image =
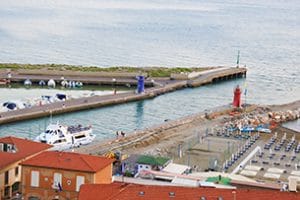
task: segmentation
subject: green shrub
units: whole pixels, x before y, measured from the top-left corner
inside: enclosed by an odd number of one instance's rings
[[[194,71],[202,71],[207,69],[209,68],[196,68],[176,67],[172,68],[160,67],[146,67],[142,68],[140,67],[118,66],[107,67],[87,66],[76,66],[72,65],[54,64],[28,64],[8,63],[0,63],[0,69],[10,69],[14,70],[23,69],[38,69],[57,70],[61,71],[66,70],[76,71],[89,72],[115,72],[144,73],[148,73],[150,77],[170,77],[171,73],[191,72]]]

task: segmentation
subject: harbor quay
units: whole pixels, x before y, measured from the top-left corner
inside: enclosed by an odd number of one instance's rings
[[[116,92],[110,95],[85,97],[61,101],[47,104],[34,106],[27,108],[14,110],[0,113],[0,124],[2,124],[19,121],[54,115],[107,106],[136,101],[153,98],[163,94],[188,87],[195,87],[220,81],[234,78],[245,77],[247,70],[246,68],[229,67],[221,67],[199,72],[195,72],[187,74],[174,74],[167,78],[146,78],[144,82],[154,86],[149,88],[145,83],[146,89],[138,93],[133,91],[121,93]],[[40,72],[40,75],[37,71],[31,72],[33,71],[21,71],[21,73],[17,73],[15,72],[10,75],[11,82],[18,82],[25,79],[32,78],[35,80],[46,80],[53,79],[60,82],[62,75],[64,79],[81,81],[84,84],[89,83],[87,84],[95,83],[99,85],[104,84],[108,84],[114,86],[114,84],[130,84],[137,83],[136,77],[138,74],[133,75],[132,73],[123,74],[119,74],[118,77],[114,74],[110,74],[103,77],[103,74],[98,76],[94,76],[90,73],[82,73],[72,72],[64,73],[62,72],[58,75],[53,75],[53,71],[47,72]],[[8,75],[2,70],[1,75],[3,79]]]
[[[6,80],[12,83],[23,83],[27,79],[33,83],[37,83],[42,80],[45,81],[52,79],[56,82],[60,82],[63,80],[79,81],[86,85],[122,85],[126,86],[131,85],[137,85],[136,77],[140,75],[145,77],[144,84],[148,87],[152,87],[158,84],[164,84],[172,80],[189,80],[189,86],[200,86],[198,85],[214,82],[220,80],[225,80],[240,77],[246,77],[247,69],[242,67],[216,67],[196,68],[195,71],[188,72],[184,72],[185,68],[179,68],[179,71],[183,69],[183,73],[178,71],[172,72],[171,68],[155,68],[151,71],[145,71],[149,69],[142,68],[139,70],[133,68],[136,72],[118,71],[107,72],[105,71],[101,72],[63,70],[43,68],[41,69],[15,69],[5,68],[5,64],[0,70],[0,80]],[[121,70],[124,67],[120,67]]]
[[[0,70],[0,79],[8,79],[12,83],[19,83],[23,84],[24,80],[28,79],[33,83],[37,84],[42,80],[46,81],[51,79],[58,83],[64,80],[70,80],[74,81],[81,82],[86,85],[99,85],[120,86],[133,85],[137,85],[136,77],[137,73],[121,72],[123,73],[113,72],[108,73],[102,72],[83,72],[69,71],[47,70],[18,70],[14,71],[6,70]],[[149,87],[153,87],[153,82],[149,79],[144,81],[145,86]],[[146,72],[139,75],[147,76]],[[9,72],[9,78],[7,75]]]

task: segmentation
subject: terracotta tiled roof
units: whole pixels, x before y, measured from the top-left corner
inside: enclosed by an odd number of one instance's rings
[[[85,184],[81,186],[79,196],[79,200],[127,200],[125,199],[135,200],[199,200],[203,197],[207,200],[214,200],[221,199],[225,200],[229,199],[244,200],[289,200],[300,200],[300,195],[296,193],[282,192],[275,190],[263,190],[243,189],[231,190],[227,189],[205,188],[177,187],[179,186],[156,186],[142,185],[123,183],[113,183],[111,184]]]
[[[35,142],[30,140],[14,137],[8,136],[10,137],[6,137],[0,138],[0,143],[3,143],[10,144],[14,145],[16,149],[15,153],[7,152],[0,151],[0,169],[1,169],[11,164],[22,160],[29,156],[30,156],[50,148],[53,146],[47,144]]]
[[[33,166],[49,168],[68,170],[77,171],[92,172],[96,172],[102,169],[111,164],[114,160],[109,158],[104,157],[81,154],[69,152],[48,151],[40,154],[36,156],[21,163],[21,165]]]

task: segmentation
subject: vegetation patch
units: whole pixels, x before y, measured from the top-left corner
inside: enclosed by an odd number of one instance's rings
[[[213,68],[211,67],[202,68],[198,67],[189,68],[183,67],[174,67],[170,68],[164,67],[140,67],[118,66],[107,67],[89,66],[78,66],[74,65],[54,64],[28,64],[8,63],[0,63],[0,69],[23,70],[35,70],[39,69],[48,70],[54,70],[63,71],[67,70],[69,71],[92,72],[103,72],[136,73],[146,73],[151,77],[169,77],[173,73],[189,73],[195,71],[200,72],[198,71],[202,71]]]
[[[224,185],[230,185],[231,180],[230,178],[222,177],[221,175],[217,177],[210,177],[206,179],[207,182],[211,182]]]

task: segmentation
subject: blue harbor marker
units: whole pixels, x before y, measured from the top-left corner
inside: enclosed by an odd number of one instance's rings
[[[137,92],[139,94],[144,92],[144,76],[138,76],[138,79]]]

